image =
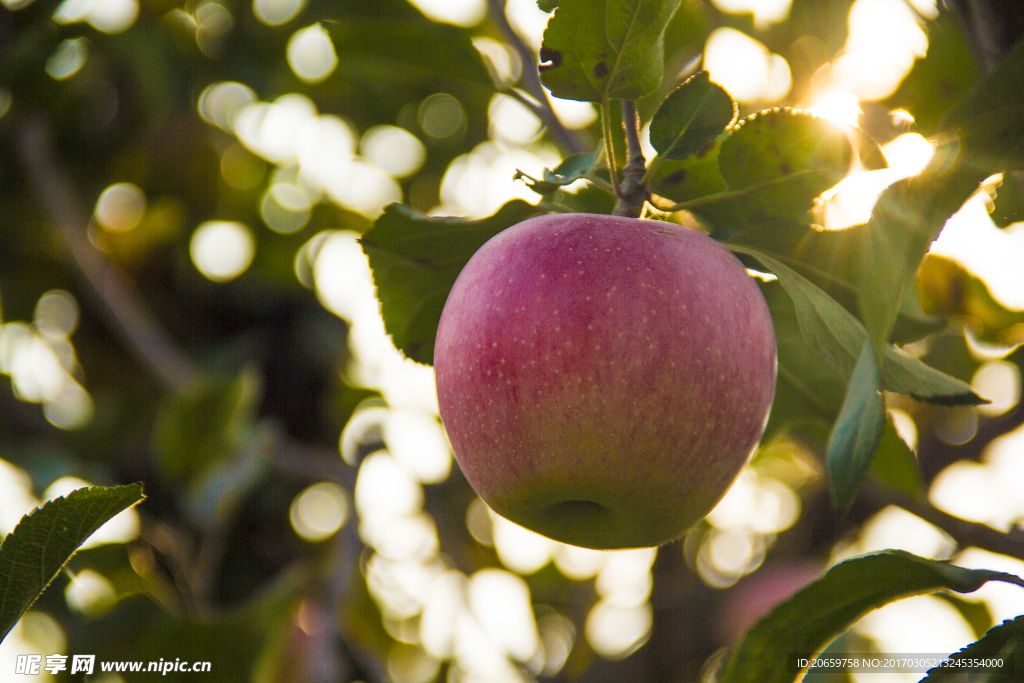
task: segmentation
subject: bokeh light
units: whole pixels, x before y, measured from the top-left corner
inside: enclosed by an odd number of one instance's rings
[[[116,34],[124,32],[133,25],[139,13],[139,5],[137,0],[64,0],[57,8],[52,17],[53,21],[59,24],[67,24],[81,22],[86,22],[97,30],[109,34]]]
[[[704,66],[709,72],[712,80],[722,85],[738,102],[745,103],[759,102],[767,104],[780,100],[788,94],[792,84],[792,76],[787,62],[783,57],[771,53],[762,43],[735,29],[722,27],[713,31],[706,41],[704,52]]]
[[[644,644],[649,637],[653,621],[653,610],[649,604],[634,606],[620,606],[601,600],[588,613],[585,623],[585,634],[588,642],[595,652],[605,658],[614,660],[624,658]]]
[[[70,609],[92,616],[100,614],[114,605],[118,597],[116,589],[111,581],[99,573],[91,569],[85,569],[73,575],[65,590],[65,599]]]
[[[486,16],[487,8],[486,0],[410,0],[411,4],[418,8],[422,13],[432,20],[443,23],[448,23],[464,27],[471,27],[477,25]]]
[[[104,544],[125,543],[135,540],[139,536],[141,525],[138,513],[131,507],[114,516],[93,533],[79,548],[84,549],[94,548]],[[42,494],[43,501],[49,501],[61,497],[65,497],[76,490],[92,486],[91,482],[72,476],[65,476],[59,478],[50,484]]]
[[[215,282],[227,282],[241,275],[250,265],[255,255],[256,243],[250,229],[242,223],[231,221],[207,221],[198,226],[192,236],[190,243],[190,255],[197,270],[207,278]]]
[[[755,28],[763,29],[773,23],[778,23],[783,21],[788,17],[792,0],[713,0],[713,4],[721,11],[736,14],[753,14]]]
[[[404,178],[415,174],[422,166],[426,158],[426,150],[422,142],[414,135],[402,128],[388,125],[379,125],[366,130],[360,141],[360,151],[365,157],[394,178]]]
[[[328,33],[321,24],[315,24],[295,32],[289,40],[286,49],[287,61],[294,74],[304,82],[312,84],[319,83],[331,75],[337,66],[338,59],[334,46]]]
[[[492,139],[512,147],[523,147],[535,140],[541,129],[541,121],[532,111],[521,102],[508,95],[497,93],[492,97],[488,107],[489,127],[489,134]]]
[[[197,108],[200,115],[207,122],[217,126],[227,132],[233,132],[235,125],[234,121],[236,116],[249,105],[253,103],[258,99],[252,89],[243,84],[229,81],[220,81],[207,86],[200,95],[197,102]]]
[[[269,26],[278,26],[293,20],[306,6],[306,0],[253,0],[253,13],[260,21]]]
[[[9,672],[16,671],[17,656],[31,654],[46,656],[53,654],[61,654],[66,651],[67,641],[64,631],[56,620],[46,613],[38,611],[29,611],[24,614],[0,643],[0,667]],[[17,675],[17,680],[33,683],[47,683],[54,679],[48,672],[42,670],[38,675]]]
[[[94,408],[93,400],[76,378],[81,372],[70,336],[77,326],[78,306],[73,296],[64,290],[51,290],[42,295],[36,305],[36,318],[31,325],[16,321],[0,325],[0,373],[10,375],[14,396],[23,401],[42,404],[44,417],[53,425],[61,429],[72,430],[86,426],[92,419]]]
[[[535,573],[551,561],[557,544],[550,539],[518,525],[491,511],[493,543],[499,559],[503,565],[520,574],[527,575]]]
[[[472,44],[481,53],[495,83],[499,90],[506,89],[518,80],[522,72],[522,62],[518,53],[510,46],[502,42],[484,36],[472,37]]]
[[[969,625],[952,604],[933,596],[925,595],[900,600],[868,613],[853,628],[854,632],[863,637],[870,638],[882,652],[903,653],[926,653],[947,655],[958,651],[976,639]],[[916,683],[921,680],[922,673],[853,673],[849,675],[855,683]]]
[[[500,569],[482,569],[471,576],[468,585],[468,606],[492,642],[499,646],[509,657],[519,661],[526,661],[532,657],[538,646],[539,638],[532,608],[529,588],[524,580],[516,575]]]
[[[512,180],[517,169],[534,177],[541,177],[544,168],[553,168],[561,160],[556,150],[546,146],[524,149],[504,150],[494,142],[480,143],[471,153],[457,157],[449,166],[443,178],[440,191],[442,204],[435,212],[440,215],[458,215],[472,217],[484,217],[492,214],[506,202],[516,198],[533,203],[537,202],[537,195],[521,182]]]
[[[1019,483],[1024,480],[1024,427],[1017,428],[993,440],[984,450],[981,462],[957,461],[945,469],[933,480],[928,497],[936,507],[961,518],[986,524],[1005,531],[1024,519],[1024,502]]]
[[[68,79],[77,73],[85,65],[88,54],[88,43],[83,37],[63,40],[57,47],[46,63],[45,68],[46,73],[54,79],[59,81]]]
[[[340,486],[332,482],[320,482],[307,487],[295,497],[291,505],[289,516],[293,530],[303,539],[312,542],[319,542],[331,537],[347,522],[349,515],[349,506],[347,494]]]
[[[126,232],[138,226],[144,216],[146,208],[146,198],[144,192],[136,185],[126,182],[122,182],[110,186],[101,193],[96,203],[94,214],[95,220],[102,228],[114,232]]]
[[[419,122],[423,130],[429,137],[439,140],[444,140],[455,136],[464,131],[467,124],[465,109],[457,99],[447,93],[436,93],[425,98],[419,106],[418,111]]]
[[[991,417],[1003,414],[1018,404],[1021,396],[1021,376],[1018,366],[1003,360],[991,360],[980,366],[972,377],[971,386],[978,395],[990,401],[990,403],[975,408],[980,414]]]

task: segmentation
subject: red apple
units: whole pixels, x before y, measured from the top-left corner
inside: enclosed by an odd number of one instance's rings
[[[500,515],[553,539],[578,546],[603,549],[656,546],[678,538],[717,503],[746,462],[763,433],[773,397],[776,374],[776,344],[769,310],[758,288],[737,258],[710,237],[675,224],[603,215],[555,214],[529,219],[494,236],[466,264],[447,299],[437,333],[434,361],[441,418],[461,469],[479,496]]]

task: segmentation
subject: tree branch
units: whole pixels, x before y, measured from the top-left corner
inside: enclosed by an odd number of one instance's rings
[[[897,506],[940,528],[952,537],[960,548],[975,547],[992,552],[1024,560],[1024,531],[1015,528],[1005,533],[984,524],[967,521],[939,510],[926,501],[897,490],[885,486],[875,481],[868,480],[862,488],[863,499],[871,507],[880,510],[890,504]]]
[[[151,314],[124,273],[94,248],[86,235],[88,221],[67,177],[54,159],[48,132],[39,121],[29,121],[20,127],[17,137],[17,148],[22,165],[55,226],[58,237],[82,278],[98,299],[107,320],[114,331],[146,366],[169,388],[180,393],[187,392],[202,381],[202,370],[178,348]]]
[[[538,102],[539,106],[531,108],[538,116],[546,127],[569,154],[577,154],[589,151],[580,135],[564,126],[558,118],[553,109],[548,95],[541,82],[538,69],[537,56],[509,24],[505,10],[506,0],[489,0],[489,16],[491,20],[517,52],[523,64],[521,83],[523,89]]]
[[[616,215],[638,218],[641,214],[645,203],[651,195],[645,182],[646,164],[639,136],[639,119],[635,101],[623,99],[622,104],[622,113],[627,145],[627,163],[622,172],[623,176],[620,195],[613,212]]]

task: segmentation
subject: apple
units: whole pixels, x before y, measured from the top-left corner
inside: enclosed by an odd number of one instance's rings
[[[678,538],[718,502],[747,461],[763,433],[774,394],[776,374],[776,344],[771,318],[762,294],[739,260],[720,244],[700,232],[671,223],[603,215],[553,214],[529,219],[494,236],[466,263],[446,301],[438,328],[434,358],[440,414],[457,461],[474,490],[497,514],[548,537],[572,545],[603,549],[657,546]]]

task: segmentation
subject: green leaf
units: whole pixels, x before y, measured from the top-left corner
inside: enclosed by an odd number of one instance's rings
[[[766,431],[767,435],[815,420],[821,421],[823,430],[827,430],[838,414],[844,397],[844,388],[849,378],[840,374],[827,363],[823,362],[806,343],[800,330],[793,301],[778,282],[759,283],[769,307],[776,338],[777,352],[777,377],[776,392]]]
[[[559,3],[559,0],[537,0],[537,5],[540,10],[546,13],[550,13],[554,11],[557,7]]]
[[[468,220],[460,218],[431,218],[403,205],[391,204],[359,241],[369,259],[387,332],[391,335],[395,344],[407,357],[424,364],[432,364],[434,343],[441,313],[448,295],[459,273],[475,252],[489,239],[503,230],[541,212],[538,208],[518,199],[507,203],[493,216],[478,220]]]
[[[841,377],[848,378],[852,376],[868,334],[862,324],[846,309],[831,297],[801,275],[777,259],[751,247],[734,244],[726,244],[734,251],[751,256],[766,266],[777,276],[781,285],[793,302],[800,333],[807,347],[817,358],[826,363]],[[912,396],[921,400],[940,404],[975,405],[986,402],[975,394],[968,384],[940,372],[910,357],[890,345],[884,349],[881,371],[882,386],[885,390]]]
[[[870,474],[891,488],[919,498],[924,495],[925,490],[915,456],[897,432],[891,417],[887,417],[882,436],[870,466]]]
[[[513,177],[514,180],[522,179],[532,190],[542,195],[546,195],[556,191],[561,187],[587,177],[591,171],[599,156],[599,151],[588,154],[578,154],[570,156],[561,162],[554,170],[544,169],[542,181],[534,178],[518,170]]]
[[[719,169],[718,158],[722,142],[729,136],[725,133],[719,136],[712,145],[704,147],[683,160],[675,160],[667,159],[657,167],[651,182],[651,189],[656,194],[676,202],[683,202],[724,192],[728,189]]]
[[[884,400],[881,393],[881,382],[876,358],[869,343],[865,342],[851,378],[840,414],[829,436],[826,451],[826,465],[832,497],[837,508],[844,510],[849,508],[858,491],[882,437],[886,419]]]
[[[117,514],[143,500],[142,485],[137,483],[123,486],[79,489],[62,498],[51,501],[23,517],[15,529],[5,537],[0,548],[0,641],[55,577],[79,547],[101,526]]]
[[[573,100],[601,102],[609,98],[636,99],[657,89],[661,82],[663,70],[663,41],[665,29],[681,0],[561,0],[546,28],[540,55],[542,80],[555,96]]]
[[[1012,620],[1008,620],[990,629],[983,638],[952,655],[950,659],[956,661],[979,659],[1003,659],[1003,666],[997,669],[981,670],[973,670],[969,667],[951,666],[938,667],[931,670],[921,683],[1014,683],[1020,680],[1021,674],[1024,670],[1024,614]]]
[[[879,198],[861,236],[854,284],[863,321],[871,336],[876,353],[881,353],[888,342],[906,292],[914,286],[920,263],[950,216],[957,211],[975,190],[982,178],[974,173],[958,172],[935,174],[926,171],[924,175],[899,181],[887,189]],[[943,156],[941,147],[935,157]]]
[[[818,652],[868,612],[900,599],[944,589],[962,593],[973,592],[990,580],[1003,581],[1024,587],[1024,580],[1012,575],[994,571],[965,569],[944,562],[929,560],[899,550],[889,550],[851,559],[833,567],[822,577],[777,606],[749,630],[731,656],[722,683],[791,683],[800,677],[793,660]]]
[[[745,224],[752,225],[782,219],[810,222],[814,201],[821,193],[837,184],[850,172],[853,151],[847,132],[836,124],[809,114],[787,110],[768,110],[744,120],[722,144],[718,159],[721,173],[732,193],[748,190],[739,198],[727,197],[742,214]],[[708,214],[715,220],[714,209]]]
[[[173,481],[182,482],[204,473],[211,464],[230,457],[242,439],[244,431],[253,423],[261,394],[259,377],[252,371],[247,369],[235,377],[214,380],[186,395],[171,395],[160,405],[153,431],[155,456],[163,474]]]
[[[701,71],[688,79],[665,99],[655,113],[650,126],[650,142],[659,154],[669,159],[684,159],[714,141],[736,118],[739,108],[725,89],[711,81],[708,71]]]
[[[966,94],[943,117],[942,124],[945,134],[954,136],[957,141],[956,162],[960,167],[981,173],[983,177],[996,172],[1012,170],[1024,170],[1024,131],[1020,124],[1024,111],[1024,40],[1018,40],[985,79]]]

